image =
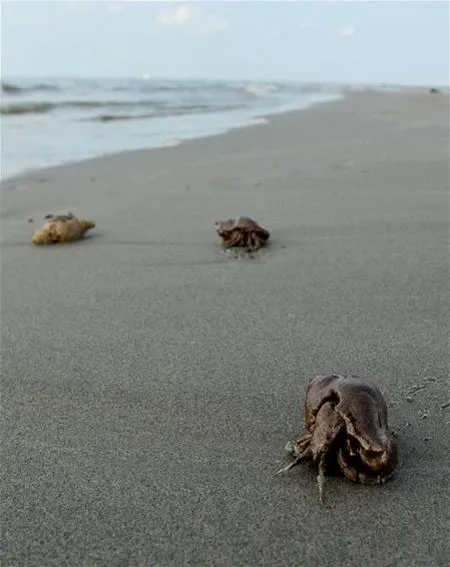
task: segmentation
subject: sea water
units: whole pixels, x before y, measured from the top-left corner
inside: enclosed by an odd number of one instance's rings
[[[265,116],[290,110],[306,108],[319,103],[335,100],[341,96],[339,90],[311,84],[262,82],[258,83],[202,80],[188,81],[145,79],[116,80],[94,79],[22,79],[3,80],[1,87],[1,178],[7,177],[24,171],[81,160],[100,155],[127,150],[160,147],[178,144],[184,140],[216,134],[251,124]]]

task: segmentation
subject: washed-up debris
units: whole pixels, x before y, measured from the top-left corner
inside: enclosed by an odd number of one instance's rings
[[[49,245],[59,243],[67,243],[77,241],[84,237],[85,233],[89,230],[95,227],[95,223],[89,220],[78,218],[69,212],[67,215],[57,215],[49,214],[44,217],[45,222],[42,228],[34,233],[32,240],[33,244],[38,245]]]

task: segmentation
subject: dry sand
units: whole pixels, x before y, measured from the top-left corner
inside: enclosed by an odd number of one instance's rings
[[[2,340],[1,475],[2,566],[74,567],[293,566],[441,566],[449,556],[449,407],[443,407],[449,398],[449,149],[448,98],[425,93],[405,94],[352,94],[347,100],[277,117],[263,124],[167,149],[126,153],[24,175],[3,183],[2,232]],[[396,477],[382,488],[359,487],[339,479],[330,479],[325,488],[326,506],[320,505],[314,473],[303,466],[274,479],[285,442],[302,433],[303,399],[308,379],[329,370],[366,375],[377,382],[388,399],[391,424],[398,434],[401,461]],[[235,259],[221,252],[213,227],[214,220],[249,214],[272,232],[272,246],[252,260]],[[29,241],[43,214],[69,212],[95,219],[97,227],[85,242],[64,247],[34,248]]]

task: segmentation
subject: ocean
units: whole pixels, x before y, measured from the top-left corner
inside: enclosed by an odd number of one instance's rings
[[[265,116],[290,110],[307,108],[313,105],[338,99],[343,95],[340,89],[307,83],[299,83],[162,80],[144,78],[131,80],[55,79],[42,80],[30,79],[13,79],[1,82],[1,179],[26,171],[126,150],[161,147],[179,144],[184,140],[216,134],[263,120]]]

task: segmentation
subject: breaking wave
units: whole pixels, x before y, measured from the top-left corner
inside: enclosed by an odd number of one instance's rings
[[[288,100],[307,94],[325,92],[324,86],[310,83],[291,85],[284,83],[259,81],[255,82],[186,80],[188,81],[152,79],[148,80],[136,79],[124,80],[94,79],[28,80],[1,81],[2,97],[0,113],[4,117],[17,117],[35,115],[49,115],[58,119],[64,117],[70,121],[94,121],[100,123],[113,123],[121,121],[131,121],[196,114],[218,113],[248,109],[263,111],[284,104]]]
[[[3,105],[1,107],[1,115],[10,115],[33,114],[42,114],[51,111],[54,105],[50,103],[40,102],[31,102],[22,104],[20,103],[15,104]]]
[[[13,83],[1,82],[1,92],[7,94],[12,94],[17,95],[23,93],[23,94],[33,92],[40,91],[44,91],[55,92],[60,90],[58,86],[50,84],[43,83],[39,83],[34,85],[26,86],[20,86]]]
[[[93,120],[102,122],[106,122],[124,120],[136,120],[180,115],[230,111],[245,108],[244,104],[215,105],[213,104],[197,104],[173,106],[157,101],[117,102],[119,101],[92,101],[81,100],[77,101],[45,102],[27,102],[1,105],[0,114],[6,115],[46,114],[56,110],[71,109],[77,110],[114,109],[117,111],[87,117],[83,120]],[[150,110],[149,112],[135,113],[131,112],[125,113],[123,111],[132,111],[141,108],[145,108]]]
[[[205,114],[219,112],[224,112],[232,110],[237,110],[244,107],[244,105],[236,106],[222,107],[198,106],[193,105],[184,107],[161,109],[149,113],[131,114],[126,114],[120,113],[100,114],[86,120],[92,120],[100,122],[130,121],[137,120],[145,120],[173,116],[177,116],[199,114]]]
[[[36,114],[42,114],[61,109],[91,109],[109,107],[119,107],[136,106],[136,104],[130,105],[126,103],[114,101],[102,101],[80,100],[68,100],[70,101],[48,102],[39,102],[31,101],[6,104],[1,105],[0,114],[5,115]],[[142,103],[142,102],[137,105],[150,105],[155,104],[150,101]]]

